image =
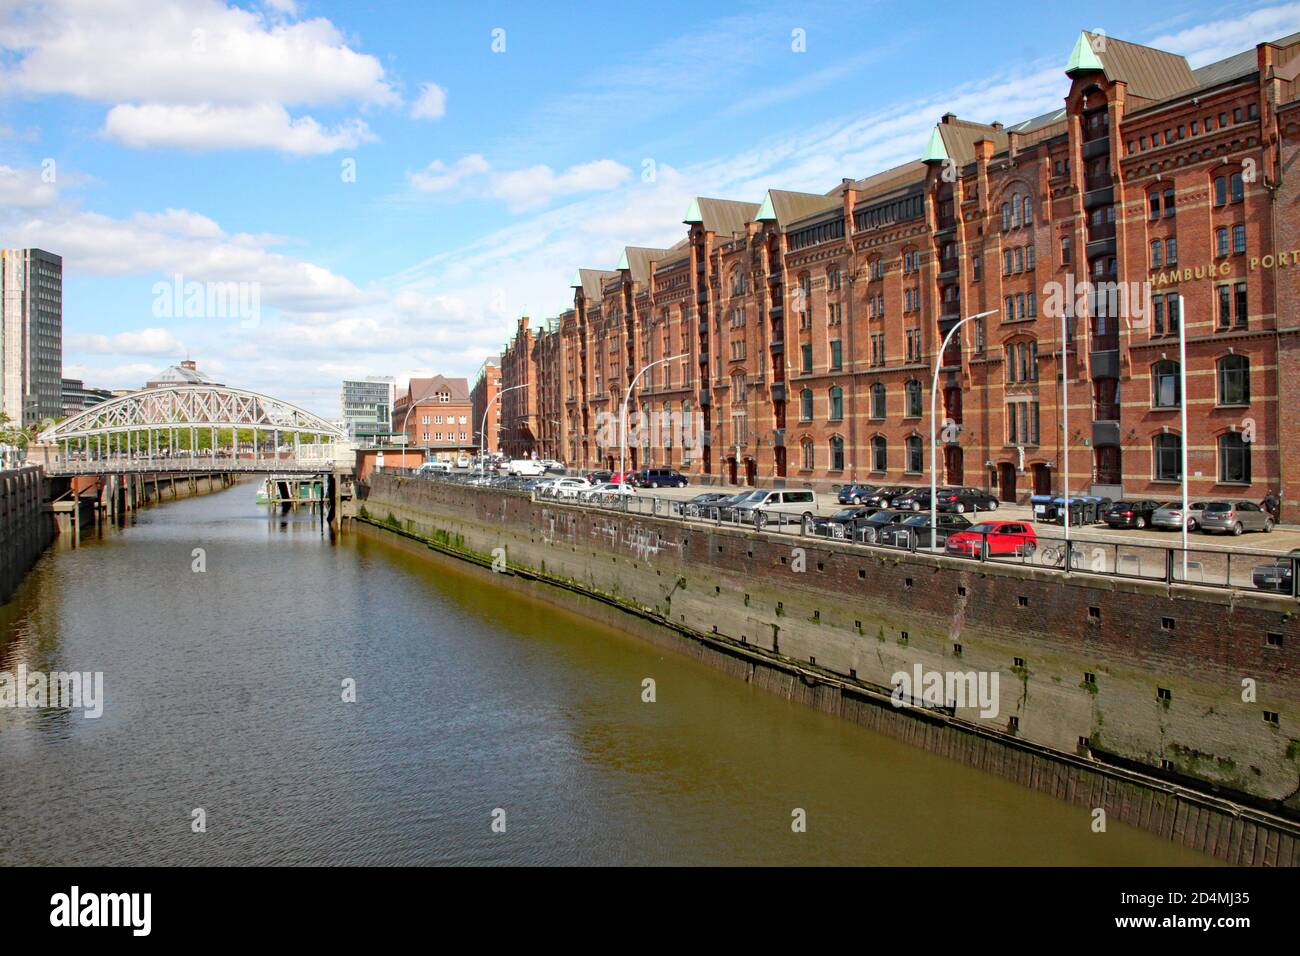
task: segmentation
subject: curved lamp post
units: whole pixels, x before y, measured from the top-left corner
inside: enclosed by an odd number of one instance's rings
[[[528,387],[529,383],[525,383],[520,385],[512,386],[499,391],[485,409],[481,422],[479,448],[480,470],[480,476],[485,475],[485,461],[484,452],[486,420],[495,402],[499,401],[504,394],[511,391]]]
[[[620,494],[623,494],[626,483],[626,447],[627,413],[630,396],[632,390],[642,374],[654,366],[679,359],[689,357],[686,353],[670,356],[651,362],[640,369],[629,384],[623,401],[620,422],[620,461],[619,478]]]
[[[953,325],[944,338],[936,359],[932,381],[930,411],[931,491],[931,550],[938,550],[937,495],[937,457],[936,416],[937,382],[944,355],[949,342],[954,334],[965,323],[991,315],[996,314],[997,310],[991,310],[963,318]]]

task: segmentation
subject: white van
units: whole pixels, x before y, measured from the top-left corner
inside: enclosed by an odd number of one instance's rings
[[[544,474],[545,470],[540,462],[532,459],[515,459],[509,461],[505,469],[506,473],[513,476],[532,477],[538,477]]]
[[[420,476],[445,475],[450,474],[452,469],[449,463],[441,461],[426,461],[416,469],[416,475]]]
[[[804,489],[798,490],[789,489],[785,490],[756,490],[732,508],[735,520],[753,524],[764,519],[771,520],[779,514],[785,522],[802,520],[806,523],[811,521],[817,512],[816,496],[812,490]]]

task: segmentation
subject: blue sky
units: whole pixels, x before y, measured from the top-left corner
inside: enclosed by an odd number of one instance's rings
[[[65,256],[65,373],[104,387],[139,386],[152,371],[189,354],[221,380],[289,398],[334,418],[342,377],[439,372],[469,376],[505,339],[519,315],[552,316],[572,300],[568,282],[576,266],[612,268],[624,245],[668,245],[682,237],[681,215],[692,194],[760,201],[766,187],[827,191],[845,176],[862,177],[919,155],[932,124],[948,109],[970,119],[1011,123],[1058,106],[1067,87],[1062,67],[1081,28],[1173,50],[1199,65],[1300,29],[1300,3],[1186,3],[1177,8],[1100,1],[1088,7],[1000,2],[995,18],[950,6],[891,3],[738,3],[720,7],[667,0],[653,5],[348,3],[271,0],[233,4],[214,0],[0,0],[0,246],[37,245]],[[237,282],[257,297],[257,316],[167,315],[156,285],[179,275],[187,282]]]

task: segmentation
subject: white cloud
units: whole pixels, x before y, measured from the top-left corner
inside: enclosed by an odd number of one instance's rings
[[[412,118],[431,119],[440,119],[446,114],[446,108],[447,94],[445,89],[435,83],[430,82],[422,85],[420,94],[410,110]]]
[[[333,129],[324,128],[311,117],[292,118],[283,106],[268,103],[250,106],[175,105],[149,104],[139,106],[117,105],[107,114],[104,131],[107,135],[133,148],[167,147],[204,150],[271,148],[297,155],[320,155],[351,148],[374,139],[365,122],[356,119],[346,120]]]
[[[453,189],[465,181],[488,171],[490,167],[484,157],[478,154],[470,154],[449,165],[439,160],[432,161],[425,169],[408,175],[409,182],[415,190],[428,193],[443,192]]]
[[[57,198],[57,190],[55,185],[44,180],[40,169],[17,169],[0,164],[0,207],[6,206],[24,209],[33,209],[51,205]]]
[[[626,182],[631,174],[627,167],[613,160],[603,159],[575,165],[557,173],[552,167],[542,164],[514,171],[494,172],[481,154],[470,154],[449,165],[439,160],[432,161],[424,170],[408,175],[409,185],[418,192],[430,193],[446,192],[458,188],[463,196],[485,196],[504,200],[512,211],[535,209],[546,205],[559,196],[611,190]]]
[[[401,102],[378,58],[350,49],[339,30],[324,17],[295,22],[292,3],[275,3],[270,10],[247,10],[215,0],[116,0],[110,3],[87,0],[16,0],[0,9],[0,89],[28,95],[68,95],[111,105],[104,133],[133,146],[177,146],[189,148],[272,148],[300,154],[315,154],[352,146],[371,138],[364,123],[352,118],[328,127],[310,116],[290,117],[289,106],[392,105]]]
[[[1300,30],[1300,4],[1295,2],[1259,9],[1231,18],[1199,25],[1157,37],[1149,42],[1150,46],[1182,54],[1187,57],[1193,68],[1254,48],[1260,41],[1274,40]]]
[[[64,337],[64,347],[75,352],[120,355],[151,355],[168,356],[184,353],[185,347],[171,331],[161,328],[146,328],[138,330],[123,332],[111,336],[84,334],[72,334]]]

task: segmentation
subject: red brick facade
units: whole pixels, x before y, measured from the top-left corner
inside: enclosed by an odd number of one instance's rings
[[[1300,34],[1193,71],[1180,56],[1083,33],[1066,68],[1063,109],[1007,127],[943,116],[920,160],[816,194],[770,191],[757,202],[697,198],[685,217],[683,239],[670,250],[629,247],[615,270],[578,270],[572,307],[545,331],[514,341],[503,358],[503,388],[528,378],[533,420],[547,420],[544,453],[579,467],[618,462],[618,410],[634,376],[630,408],[658,426],[630,434],[628,457],[633,464],[664,464],[716,480],[832,485],[853,479],[921,484],[929,479],[931,386],[935,373],[941,481],[983,486],[1009,501],[1036,491],[1060,493],[1067,452],[1069,490],[1171,498],[1179,489],[1183,398],[1186,402],[1190,494],[1260,497],[1271,488],[1300,504],[1300,442],[1287,421],[1295,363],[1300,240],[1294,160],[1298,141],[1292,61],[1300,54]],[[1186,339],[1186,397],[1178,364],[1180,323]],[[942,340],[956,326],[952,341],[937,363]],[[1068,426],[1063,429],[1062,386],[1068,398]]]

